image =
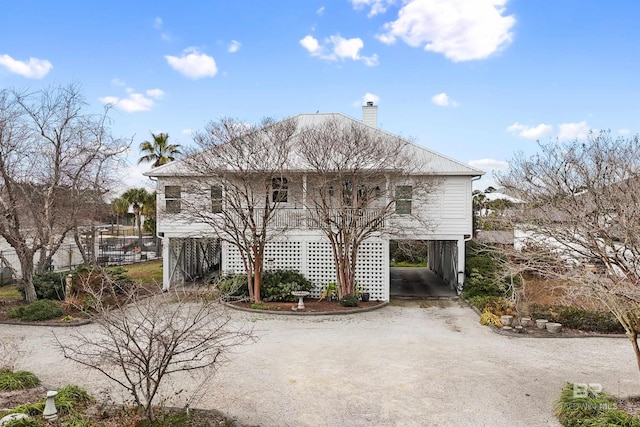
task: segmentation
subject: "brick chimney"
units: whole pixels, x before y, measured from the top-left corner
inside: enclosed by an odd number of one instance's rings
[[[366,104],[362,106],[362,119],[363,123],[373,127],[377,127],[377,115],[378,107],[374,105],[373,101],[367,101]]]

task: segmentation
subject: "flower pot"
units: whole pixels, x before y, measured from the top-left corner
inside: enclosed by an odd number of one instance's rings
[[[520,319],[520,324],[522,327],[526,327],[530,326],[531,320],[531,318],[529,317],[524,317]]]
[[[546,319],[537,319],[536,322],[536,327],[539,329],[545,329],[546,325],[548,322],[548,320]]]
[[[546,328],[548,332],[553,333],[558,333],[560,332],[562,328],[562,324],[559,323],[549,322],[547,323],[546,324]]]
[[[368,302],[370,298],[370,294],[367,292],[365,292],[361,294],[361,301],[364,302]]]
[[[502,324],[505,326],[511,326],[513,322],[513,316],[511,315],[502,315],[500,319]]]

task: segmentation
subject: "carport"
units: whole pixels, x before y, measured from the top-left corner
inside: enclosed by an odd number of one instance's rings
[[[437,274],[426,267],[390,267],[390,296],[439,298],[446,297],[454,297],[458,294],[440,278]]]

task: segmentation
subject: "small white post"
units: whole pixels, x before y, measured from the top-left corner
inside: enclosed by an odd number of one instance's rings
[[[55,406],[54,397],[59,393],[56,391],[48,391],[45,406],[43,413],[43,417],[47,420],[55,420],[58,416],[58,412]]]

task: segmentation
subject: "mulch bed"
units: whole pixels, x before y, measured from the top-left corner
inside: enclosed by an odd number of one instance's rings
[[[231,305],[246,309],[254,309],[257,311],[261,310],[265,311],[286,312],[309,313],[334,313],[338,312],[363,310],[374,307],[381,304],[381,301],[377,301],[359,302],[358,307],[345,307],[341,305],[336,301],[321,300],[309,298],[305,298],[304,303],[305,309],[301,310],[297,310],[298,302],[263,302],[258,305],[261,308],[256,308],[255,304],[252,308],[252,303],[248,302],[233,302]],[[296,307],[295,311],[292,307]]]

